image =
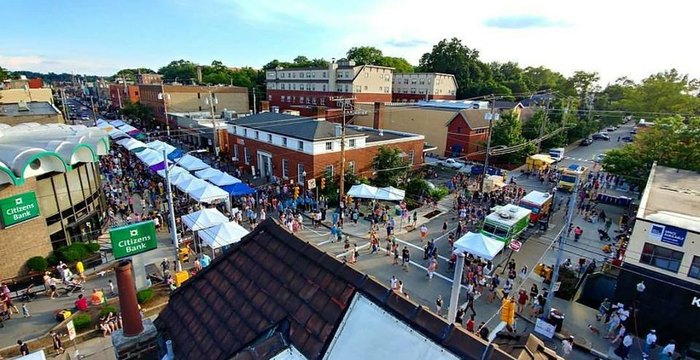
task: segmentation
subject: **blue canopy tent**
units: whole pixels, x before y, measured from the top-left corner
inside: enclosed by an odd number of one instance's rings
[[[220,187],[232,196],[240,196],[252,194],[257,191],[246,184],[242,182],[234,184]]]
[[[185,154],[186,153],[179,149],[175,149],[167,155],[167,156],[169,160],[174,161],[184,156]]]

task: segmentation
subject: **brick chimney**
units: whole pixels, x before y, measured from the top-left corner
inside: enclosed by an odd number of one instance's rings
[[[140,334],[144,330],[136,296],[136,290],[132,273],[132,264],[128,261],[121,261],[115,269],[119,294],[119,301],[123,324],[124,336],[135,336]]]
[[[384,106],[383,104],[379,102],[375,102],[374,105],[374,113],[373,128],[375,129],[379,129],[383,127],[382,120],[382,114]]]

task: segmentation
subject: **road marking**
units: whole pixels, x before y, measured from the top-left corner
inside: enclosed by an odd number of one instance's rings
[[[405,245],[410,246],[414,248],[419,250],[424,251],[424,249],[418,246],[400,239],[396,238],[397,242],[402,243]],[[444,257],[440,255],[438,255],[438,258],[443,260],[447,262],[449,262],[449,259]],[[385,250],[384,248],[383,250]]]

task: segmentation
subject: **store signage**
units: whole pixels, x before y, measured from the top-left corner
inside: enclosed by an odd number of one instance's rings
[[[155,226],[153,221],[147,221],[111,229],[110,232],[110,238],[115,259],[127,257],[148,251],[157,248],[157,243]]]
[[[77,335],[76,330],[72,319],[66,325],[67,333],[68,331],[68,336],[70,340],[75,340],[75,339]]]
[[[691,302],[691,305],[693,305],[699,308],[700,308],[700,297],[698,297],[694,296]]]
[[[534,331],[546,337],[551,339],[554,335],[556,328],[555,326],[551,324],[540,318],[537,318],[535,326]]]
[[[651,224],[651,227],[649,231],[649,239],[658,241],[682,247],[687,236],[687,232],[686,230],[667,225]]]
[[[34,192],[28,192],[0,200],[0,211],[2,211],[2,221],[4,226],[7,227],[35,218],[39,216],[40,214],[39,208],[36,196]]]

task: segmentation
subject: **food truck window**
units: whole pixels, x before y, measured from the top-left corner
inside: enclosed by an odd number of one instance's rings
[[[576,177],[569,175],[563,175],[561,179],[563,181],[569,183],[575,183],[576,179]]]
[[[496,228],[493,224],[485,223],[483,226],[483,231],[491,234],[495,234],[496,230]]]
[[[496,227],[496,230],[495,235],[499,237],[506,237],[508,234],[508,230],[505,229],[500,227]]]

